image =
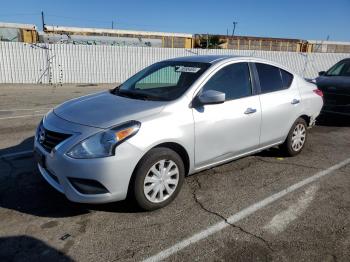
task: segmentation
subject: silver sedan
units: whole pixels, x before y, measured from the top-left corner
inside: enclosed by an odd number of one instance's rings
[[[323,105],[322,92],[313,84],[307,82],[283,66],[265,60],[247,57],[217,56],[194,56],[167,60],[156,63],[140,71],[115,89],[85,96],[65,102],[48,113],[37,128],[35,139],[34,150],[40,172],[49,184],[67,196],[71,201],[89,203],[102,203],[122,200],[129,196],[135,199],[139,206],[146,210],[153,210],[165,206],[171,202],[179,192],[185,176],[278,145],[286,155],[293,156],[301,152],[307,140],[308,128],[312,127]]]

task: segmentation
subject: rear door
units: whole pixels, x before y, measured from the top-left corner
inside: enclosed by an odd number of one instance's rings
[[[215,90],[225,93],[226,97],[226,101],[222,104],[206,105],[197,107],[192,109],[195,126],[195,162],[197,168],[213,164],[255,149],[259,146],[259,142],[261,115],[259,96],[254,93],[248,63],[242,62],[227,65],[215,72],[213,76],[204,84],[200,92],[211,90]]]
[[[297,85],[292,74],[282,69],[268,64],[260,63],[255,63],[255,67],[260,88],[260,98],[262,114],[261,132],[260,139],[260,146],[262,147],[280,142],[285,139],[293,123],[300,115],[300,109],[301,97]]]

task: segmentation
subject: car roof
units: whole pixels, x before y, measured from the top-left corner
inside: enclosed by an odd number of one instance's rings
[[[348,58],[346,58],[339,61],[340,62],[350,62],[350,57]]]
[[[234,58],[239,58],[244,56],[221,55],[198,55],[196,56],[188,56],[175,58],[166,60],[167,61],[173,61],[190,62],[194,62],[209,63],[213,64],[218,62],[221,61]]]
[[[164,60],[166,61],[170,61],[191,62],[197,62],[215,64],[229,60],[243,59],[247,61],[247,62],[251,61],[257,63],[265,63],[274,66],[278,67],[289,72],[293,74],[295,74],[295,72],[284,66],[278,63],[261,58],[258,57],[233,55],[198,55],[194,56],[189,56],[181,57],[170,59]]]

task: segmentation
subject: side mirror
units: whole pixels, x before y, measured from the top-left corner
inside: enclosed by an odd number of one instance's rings
[[[326,72],[325,71],[321,71],[317,74],[320,76],[322,76],[326,74]]]
[[[226,98],[224,93],[218,91],[212,90],[207,90],[209,91],[205,91],[198,96],[198,100],[199,104],[204,105],[217,104],[224,103]]]

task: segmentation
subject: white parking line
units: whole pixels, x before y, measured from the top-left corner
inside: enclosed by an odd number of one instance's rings
[[[20,156],[29,155],[33,153],[33,150],[24,150],[26,151],[14,152],[16,153],[11,153],[0,155],[0,158],[7,158],[16,157]]]
[[[277,234],[285,230],[288,226],[291,223],[298,218],[301,214],[305,212],[313,200],[316,195],[318,188],[317,184],[313,184],[306,189],[304,194],[294,203],[284,210],[279,213],[273,217],[269,223],[265,227],[264,225],[264,230],[270,231],[273,234]]]
[[[264,199],[246,208],[231,216],[227,219],[227,224],[224,220],[199,232],[188,238],[183,240],[151,257],[144,260],[144,262],[159,261],[163,260],[187,247],[216,233],[224,229],[230,225],[228,223],[233,224],[243,219],[265,207],[268,205],[297,190],[304,186],[314,182],[325,176],[333,174],[332,172],[341,168],[350,163],[350,158],[349,158],[325,170],[319,172],[314,175],[303,180],[287,188]]]
[[[39,114],[35,114],[27,115],[14,116],[8,117],[4,117],[0,118],[0,120],[14,119],[19,118],[33,117],[42,116],[45,114],[43,113]]]

